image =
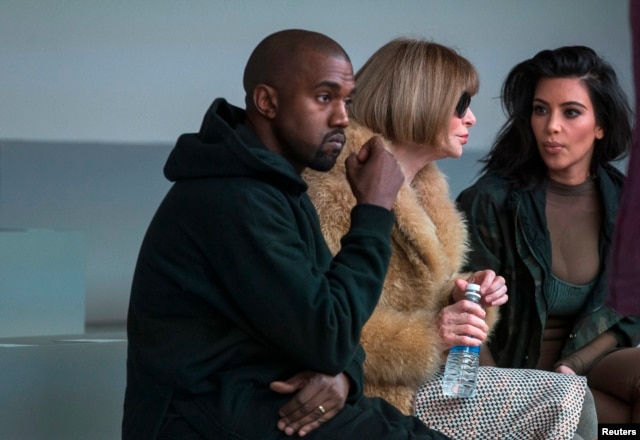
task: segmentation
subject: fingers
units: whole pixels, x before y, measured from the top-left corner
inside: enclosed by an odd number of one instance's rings
[[[507,288],[505,284],[496,291],[489,294],[483,298],[486,304],[486,307],[493,307],[500,306],[508,302]]]
[[[376,136],[368,140],[360,149],[357,153],[352,153],[347,157],[346,161],[348,166],[353,167],[357,164],[364,164],[368,159],[370,155],[372,150],[375,150],[376,154],[379,154],[379,150],[380,148],[384,149],[381,139]]]
[[[289,394],[303,388],[313,373],[306,371],[297,374],[283,381],[274,381],[270,383],[270,387],[272,390],[281,394]]]
[[[491,284],[483,291],[481,287],[482,301],[483,307],[492,307],[499,306],[504,304],[508,301],[507,288],[505,279],[501,276],[496,276]]]
[[[270,383],[270,389],[278,393],[283,394],[289,394],[295,392],[297,388],[293,385],[284,381],[275,381]]]
[[[366,162],[369,156],[372,146],[371,146],[373,138],[368,141],[368,142],[364,144],[357,154],[357,158],[358,162],[362,164]]]
[[[331,376],[318,373],[314,373],[304,384],[300,390],[281,409],[279,413],[280,417],[277,427],[288,435],[296,434],[300,436],[306,435],[321,424],[335,416],[343,407],[349,392],[349,379],[342,373],[336,376]],[[272,390],[275,383],[272,383]]]
[[[483,271],[476,272],[467,280],[458,279],[455,283],[457,288],[462,292],[465,290],[468,283],[472,283],[479,284],[482,297],[481,304],[484,308],[499,306],[505,304],[508,300],[506,281],[503,277],[498,275],[492,270],[485,270]],[[455,297],[461,297],[460,293]]]
[[[457,345],[478,345],[487,338],[488,327],[485,322],[486,314],[484,309],[502,305],[508,301],[506,281],[503,277],[497,275],[493,270],[485,270],[474,273],[468,280],[456,279],[453,294],[454,298],[461,298],[468,284],[473,283],[480,285],[481,300],[479,305],[467,300],[459,300],[451,306],[446,307],[441,310],[438,323],[439,327],[438,331],[444,345],[448,348]]]
[[[329,420],[337,414],[343,405],[336,405],[330,400],[316,405],[320,400],[313,399],[302,404],[292,413],[280,419],[277,425],[279,429],[288,435],[298,434],[299,436],[303,436],[317,428],[323,423]]]
[[[468,300],[462,300],[446,307],[442,311],[444,316],[448,318],[448,322],[451,322],[461,324],[472,322],[482,322],[484,328],[487,324],[483,322],[486,317],[486,312],[480,305]],[[472,318],[477,317],[477,320]]]
[[[486,339],[487,333],[489,329],[484,319],[485,313],[478,305],[472,302],[463,300],[455,304],[442,309],[438,317],[438,332],[446,350],[456,345],[480,345],[482,341]]]
[[[487,333],[489,329],[484,319],[468,312],[463,312],[457,316],[457,321],[454,325],[450,327],[454,337],[457,342],[463,342],[467,345],[478,345],[487,337]],[[469,337],[474,340],[469,341]]]
[[[281,418],[278,422],[278,428],[286,434],[290,436],[296,434],[303,436],[317,428],[323,423],[337,414],[338,408],[332,406],[331,402],[325,402],[314,406],[313,400],[301,405],[298,410],[286,417]]]
[[[345,161],[345,164],[347,169],[352,169],[356,167],[360,162],[359,158],[360,152],[358,153],[352,153],[348,155]]]
[[[554,370],[558,373],[568,374],[572,375],[576,375],[575,371],[569,367],[565,365],[560,365]]]
[[[388,209],[392,208],[400,188],[404,182],[404,176],[400,166],[392,155],[386,150],[382,139],[378,136],[374,136],[364,144],[358,153],[351,154],[346,160],[346,175],[352,191],[358,203],[378,205]]]

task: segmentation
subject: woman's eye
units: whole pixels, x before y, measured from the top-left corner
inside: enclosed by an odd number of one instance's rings
[[[547,111],[545,107],[537,105],[536,104],[533,108],[533,113],[536,114],[541,115],[546,113]]]
[[[572,118],[580,115],[581,113],[579,110],[575,109],[568,109],[566,110],[565,111],[565,115],[568,117]]]

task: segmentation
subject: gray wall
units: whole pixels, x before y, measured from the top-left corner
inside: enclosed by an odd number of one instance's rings
[[[478,120],[462,160],[442,163],[450,175],[454,194],[474,176],[476,160],[487,148],[503,119],[497,98],[501,81],[511,66],[542,49],[569,44],[587,44],[599,51],[617,68],[626,91],[632,96],[630,35],[627,0],[405,0],[401,2],[341,0],[312,1],[296,0],[246,1],[210,0],[172,1],[0,0],[0,224],[0,228],[45,228],[82,230],[87,244],[86,316],[88,322],[124,321],[134,261],[145,229],[168,184],[161,176],[162,163],[178,134],[198,129],[203,113],[215,96],[225,96],[234,104],[242,104],[241,76],[246,59],[256,43],[266,35],[281,28],[300,27],[324,32],[342,42],[357,69],[375,49],[393,37],[404,35],[427,37],[456,48],[476,65],[481,77],[481,91],[471,104]]]
[[[0,141],[0,229],[13,228],[46,229],[81,232],[84,238],[86,263],[83,269],[86,274],[86,320],[90,323],[125,320],[129,289],[139,247],[149,221],[169,186],[162,174],[163,165],[172,144],[149,144],[72,142]],[[4,254],[12,251],[0,249]]]
[[[241,0],[99,0],[0,0],[0,139],[66,140],[142,142],[173,142],[178,133],[195,129],[213,97],[226,96],[235,104],[242,104],[241,75],[250,50],[266,35],[281,28],[300,27],[324,32],[341,42],[350,55],[356,69],[380,46],[399,34],[426,37],[457,48],[478,67],[483,87],[472,105],[479,122],[473,130],[469,148],[486,147],[503,118],[496,100],[500,83],[510,67],[542,49],[571,44],[588,44],[605,55],[618,69],[626,88],[631,91],[631,55],[627,0],[589,0],[281,0],[259,1]]]

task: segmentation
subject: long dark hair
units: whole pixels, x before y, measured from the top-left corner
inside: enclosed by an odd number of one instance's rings
[[[519,179],[528,184],[534,184],[542,181],[546,175],[547,168],[538,152],[535,138],[531,126],[531,118],[535,88],[540,78],[580,78],[586,86],[595,110],[596,122],[603,128],[604,137],[596,142],[591,163],[591,171],[593,175],[599,165],[624,158],[630,151],[632,139],[632,112],[626,96],[618,82],[614,69],[591,49],[583,46],[568,46],[552,50],[543,50],[530,59],[517,64],[509,73],[502,87],[501,101],[507,120],[500,130],[490,151],[482,160],[484,164],[483,171],[493,171],[499,173],[508,179]]]

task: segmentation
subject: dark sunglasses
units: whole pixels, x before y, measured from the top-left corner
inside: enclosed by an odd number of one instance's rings
[[[463,92],[455,108],[455,113],[458,118],[462,119],[465,115],[470,105],[471,99],[471,95],[467,92]]]

